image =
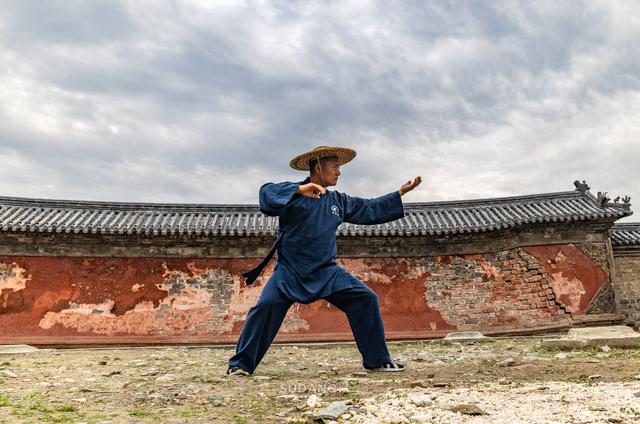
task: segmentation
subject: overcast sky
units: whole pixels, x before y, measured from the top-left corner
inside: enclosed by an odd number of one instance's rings
[[[605,191],[614,196],[628,194],[640,206],[640,2],[636,1],[318,1],[88,1],[0,0],[0,195],[9,196],[122,201],[222,203],[257,203],[257,189],[266,181],[302,180],[306,175],[287,166],[292,157],[318,145],[341,145],[357,149],[357,159],[343,167],[338,190],[365,198],[394,191],[406,180],[420,174],[424,183],[402,199],[406,202],[479,198],[572,190],[574,179],[587,180],[593,193]]]

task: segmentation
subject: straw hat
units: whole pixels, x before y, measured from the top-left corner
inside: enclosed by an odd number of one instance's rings
[[[293,169],[305,171],[305,170],[309,170],[309,161],[314,159],[333,156],[337,157],[340,165],[346,164],[356,156],[355,150],[349,148],[325,146],[318,146],[312,150],[301,154],[297,156],[290,161],[290,165]]]

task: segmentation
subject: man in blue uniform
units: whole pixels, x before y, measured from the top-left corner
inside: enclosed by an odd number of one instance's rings
[[[339,147],[320,146],[310,151],[299,155],[290,162],[291,167],[298,170],[309,170],[310,174],[306,179],[296,182],[266,183],[259,189],[260,212],[279,218],[278,236],[271,251],[258,267],[244,274],[248,285],[254,281],[277,249],[278,257],[274,272],[265,285],[257,304],[250,309],[237,344],[235,355],[229,359],[227,375],[247,375],[252,374],[274,339],[289,308],[295,302],[307,304],[323,298],[346,314],[358,348],[363,358],[363,367],[370,371],[403,371],[405,366],[393,362],[387,349],[377,294],[336,262],[336,229],[343,222],[365,225],[380,224],[405,217],[400,197],[420,184],[421,176],[406,183],[398,190],[377,198],[367,199],[352,197],[340,192],[327,190],[327,186],[336,186],[340,173],[340,166],[352,160],[356,154],[355,150]]]

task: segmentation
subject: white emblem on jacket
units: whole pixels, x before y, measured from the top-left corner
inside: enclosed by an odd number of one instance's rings
[[[340,216],[339,210],[338,206],[334,205],[332,205],[331,208],[332,214],[339,216]]]

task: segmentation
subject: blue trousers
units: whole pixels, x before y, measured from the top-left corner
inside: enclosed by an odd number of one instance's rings
[[[323,299],[335,306],[346,314],[358,348],[363,358],[363,366],[367,368],[373,368],[391,360],[385,341],[383,322],[381,317],[378,300],[376,293],[358,279],[352,278],[353,287],[334,292]],[[278,288],[275,279],[271,278],[264,287],[257,304],[250,309],[242,329],[236,348],[236,353],[228,361],[229,367],[236,366],[240,367],[252,374],[264,356],[276,335],[290,307],[294,302],[282,294]]]

